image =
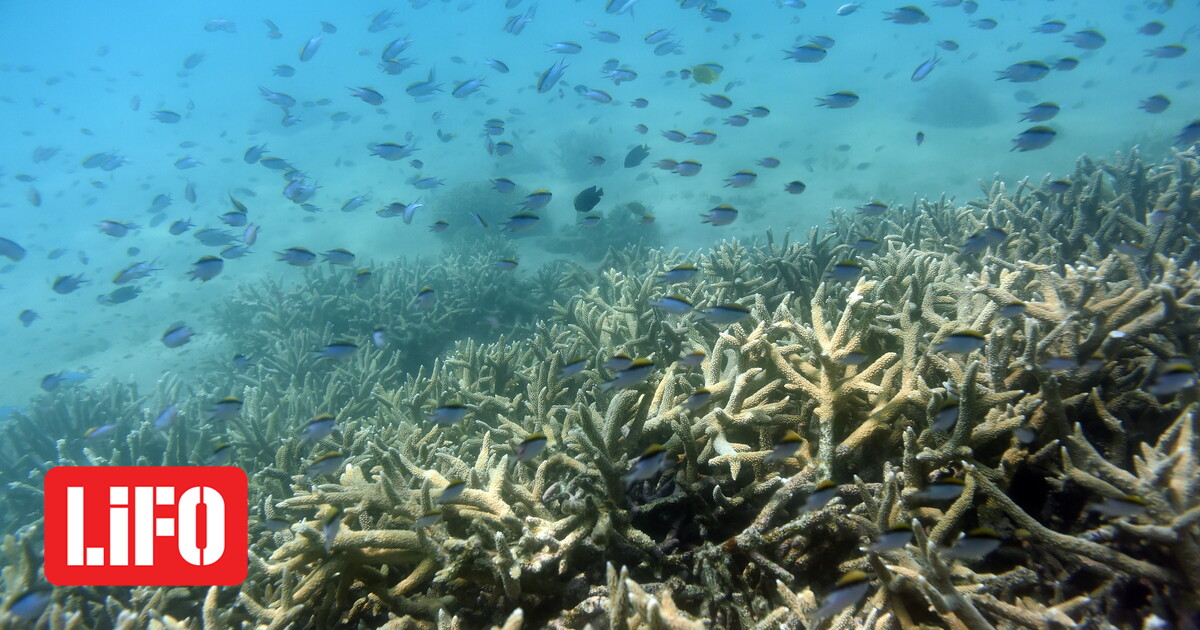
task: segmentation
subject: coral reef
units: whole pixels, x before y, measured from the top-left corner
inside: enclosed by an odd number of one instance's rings
[[[49,394],[34,411],[0,427],[4,501],[21,508],[5,515],[3,599],[46,586],[38,574],[40,541],[36,505],[40,476],[49,465],[201,462],[216,442],[231,442],[251,479],[251,567],[240,588],[54,588],[42,627],[488,628],[917,628],[1185,627],[1200,623],[1200,393],[1194,381],[1200,335],[1199,157],[1193,149],[1150,165],[1135,151],[1109,162],[1081,158],[1068,182],[987,182],[977,202],[922,199],[871,218],[835,211],[828,230],[752,243],[726,241],[706,252],[686,253],[639,246],[608,250],[595,270],[562,262],[521,278],[504,277],[492,264],[506,244],[489,240],[481,253],[454,251],[437,264],[398,262],[377,267],[375,285],[361,289],[341,273],[314,272],[304,286],[248,286],[220,315],[229,339],[257,362],[251,370],[181,387],[169,379],[147,398],[122,385]],[[395,333],[389,348],[365,348],[339,364],[313,360],[310,352],[337,338],[362,338],[382,322]],[[667,314],[648,303],[668,293],[684,297],[701,310],[736,302],[750,312],[736,323]],[[619,354],[654,361],[650,378],[618,388],[604,363]],[[334,413],[339,430],[315,444],[302,439],[303,424],[318,413]],[[227,421],[203,420],[215,400],[232,393],[245,402],[242,414]],[[336,474],[310,477],[305,466],[328,449],[349,455]],[[101,443],[80,437],[100,417],[117,418],[118,432]],[[693,282],[666,286],[659,274],[686,262],[701,270]],[[412,297],[424,285],[442,287],[434,312],[415,312]],[[165,431],[151,427],[157,409],[175,400],[182,420]],[[631,476],[652,443],[666,448],[662,468]],[[464,419],[437,423],[429,416],[450,401],[466,406]],[[1191,365],[1191,383],[1166,387],[1167,365]],[[485,305],[501,312],[501,330],[480,332]],[[858,260],[863,273],[852,280],[830,272],[844,260]],[[521,444],[544,434],[546,450],[527,458]],[[447,500],[442,493],[457,479],[466,488]],[[697,365],[679,359],[698,350],[706,357]],[[577,374],[563,368],[579,358],[587,363]]]

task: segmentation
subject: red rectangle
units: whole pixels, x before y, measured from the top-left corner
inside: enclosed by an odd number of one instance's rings
[[[44,480],[44,557],[46,578],[54,585],[136,585],[159,586],[238,585],[246,578],[248,563],[248,480],[243,470],[233,467],[60,467],[51,468]]]

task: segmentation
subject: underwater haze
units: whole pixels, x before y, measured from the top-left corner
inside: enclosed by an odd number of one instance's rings
[[[437,258],[445,242],[481,236],[455,190],[505,177],[520,188],[487,201],[516,215],[525,194],[548,189],[555,197],[540,213],[557,225],[533,227],[519,243],[525,270],[546,259],[546,244],[581,217],[569,203],[580,190],[595,184],[606,193],[596,215],[635,201],[649,210],[666,245],[690,250],[725,238],[820,225],[831,208],[936,196],[969,197],[994,173],[1009,181],[1067,171],[1080,154],[1102,155],[1135,145],[1161,156],[1196,114],[1195,60],[1149,56],[1146,51],[1185,41],[1198,22],[1195,2],[1161,11],[1162,3],[984,2],[971,14],[959,3],[923,7],[926,23],[903,24],[883,19],[894,7],[868,3],[846,16],[824,3],[771,3],[732,10],[726,21],[716,21],[704,4],[644,0],[614,9],[595,2],[429,2],[403,5],[369,31],[375,11],[308,3],[261,5],[196,3],[172,5],[125,3],[63,8],[53,3],[17,3],[5,8],[2,189],[3,236],[29,250],[26,261],[6,263],[2,279],[9,322],[0,329],[5,353],[0,401],[26,406],[43,375],[67,371],[152,382],[163,371],[188,372],[196,357],[163,351],[154,333],[182,320],[194,325],[238,283],[269,276],[297,282],[303,276],[271,253],[298,246],[316,252],[345,248],[364,263],[402,256]],[[242,228],[221,223],[233,195],[248,207],[246,221],[261,227],[260,240],[209,283],[187,280],[193,261],[241,241],[206,247],[192,236],[196,230],[216,227],[240,239]],[[246,149],[262,145],[318,188],[304,207],[283,196],[288,172],[244,162]],[[109,279],[134,262],[154,262],[159,270],[132,284],[142,290],[135,300],[114,306],[94,301],[118,288]],[[1026,83],[996,79],[1010,65],[1036,59],[1052,66],[1062,58],[1079,59],[1078,67]],[[1039,124],[1058,133],[1049,147],[1011,152],[1020,133]],[[819,62],[797,62],[785,57],[817,36],[828,51]],[[724,203],[740,210],[732,225],[712,227],[699,216]],[[699,161],[703,170],[690,178],[652,166],[661,159]],[[861,101],[846,110],[817,107],[818,99],[840,91],[855,92]],[[422,202],[411,223],[375,215],[382,207]],[[1063,40],[1078,31],[1102,32],[1109,41],[1094,51]],[[1046,101],[1062,109],[1045,123],[1021,121],[1023,112]],[[716,133],[711,145],[668,141],[669,130]],[[389,162],[369,150],[380,142],[413,148],[412,155]],[[56,278],[81,274],[87,283],[66,296],[50,290]],[[539,94],[538,76],[560,61],[567,67],[556,85]],[[104,219],[143,227],[119,239],[96,229]],[[398,40],[400,74],[385,73],[381,55]],[[725,120],[759,105],[770,113],[736,128]],[[1156,115],[1137,107],[1156,93],[1170,98],[1171,107]],[[691,69],[706,63],[722,68],[711,83],[698,83]],[[637,79],[617,83],[602,70],[607,63],[636,72]],[[622,167],[627,152],[648,145],[650,156],[635,168]],[[725,180],[744,169],[758,175],[752,185],[735,189]],[[377,107],[352,96],[357,87],[370,87],[385,99]],[[405,89],[433,76],[436,91],[414,98]],[[287,95],[295,104],[284,109],[264,98],[261,88]],[[935,56],[940,60],[927,77],[913,82],[913,70]],[[172,236],[167,228],[181,218],[195,225],[191,232]],[[460,99],[454,87],[475,79],[484,86]],[[633,242],[647,226],[633,222],[618,237]],[[726,95],[733,104],[721,110],[702,99],[710,94]],[[1060,33],[1031,32],[1052,19],[1066,23]],[[455,230],[442,239],[428,231],[440,219]],[[579,51],[562,55],[550,49],[558,42],[577,42]],[[500,157],[487,142],[511,142],[512,152]],[[488,119],[502,120],[502,134],[483,134]],[[360,194],[368,200],[351,213],[339,209]],[[312,59],[301,61],[301,48],[319,37]],[[1153,37],[1138,32],[1148,21],[1164,24]],[[604,91],[613,102],[593,101],[582,90]],[[17,316],[28,308],[39,317],[26,328]],[[179,115],[178,123],[158,122],[158,110]],[[417,189],[413,181],[436,177],[436,188]],[[805,184],[800,195],[784,191],[793,180]],[[514,14],[523,26],[517,34],[505,26]],[[975,26],[984,17],[997,21],[990,31]],[[508,65],[504,74],[486,64],[490,58]],[[620,37],[614,44],[596,38],[603,31]],[[181,170],[176,162],[189,157],[199,165]],[[487,217],[494,232],[508,217]],[[757,164],[770,156],[780,161],[773,169]],[[184,198],[190,182],[197,201]],[[171,205],[154,208],[161,194]]]
[[[114,2],[8,2],[0,12],[0,463],[4,578],[0,621],[19,627],[136,627],[149,615],[156,627],[627,628],[656,627],[1036,627],[1097,624],[1195,627],[1200,600],[1200,493],[1193,483],[1200,291],[1196,284],[1200,98],[1196,0],[928,0],[916,5],[788,0],[400,0],[392,6],[349,2]],[[252,559],[248,583],[231,589],[51,588],[38,573],[40,478],[51,465],[239,465],[251,475]],[[1167,476],[1188,487],[1162,491]]]

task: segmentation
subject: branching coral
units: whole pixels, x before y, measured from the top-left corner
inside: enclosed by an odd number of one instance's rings
[[[312,273],[307,287],[251,286],[220,314],[232,338],[254,356],[255,367],[228,378],[199,381],[190,395],[166,382],[149,398],[119,387],[61,392],[32,415],[4,426],[8,444],[5,499],[29,509],[7,516],[5,597],[39,586],[33,513],[41,470],[56,463],[202,463],[218,441],[234,443],[238,463],[252,472],[253,535],[250,577],[241,588],[56,590],[46,618],[63,627],[95,619],[108,626],[214,627],[577,628],[949,627],[1066,627],[1104,618],[1119,626],[1193,623],[1200,598],[1200,474],[1196,461],[1197,387],[1157,388],[1167,362],[1200,361],[1200,270],[1195,243],[1197,155],[1188,151],[1152,166],[1134,152],[1110,164],[1081,158],[1067,188],[993,180],[979,201],[918,200],[874,218],[835,212],[830,231],[757,243],[725,241],[706,253],[610,248],[596,269],[560,261],[522,279],[504,276],[490,265],[508,242],[492,241],[480,252],[452,252],[441,263],[391,263],[376,268],[375,286],[357,287],[344,273]],[[668,294],[680,295],[701,310],[734,302],[749,311],[738,322],[667,314],[650,303]],[[837,576],[866,570],[866,593],[822,620],[813,615],[834,600]],[[619,384],[605,363],[619,354],[654,362],[645,379]],[[120,440],[83,441],[96,409],[119,416]],[[347,337],[365,341],[346,362],[314,361],[312,350]],[[333,475],[309,476],[305,464],[330,449],[347,453],[346,465]],[[314,445],[300,431],[319,412],[335,415],[338,430]],[[227,421],[206,420],[215,401],[231,394],[243,399],[242,414]],[[164,431],[152,427],[154,409],[173,401],[187,420]],[[413,308],[413,295],[423,285],[452,286],[427,313]],[[667,285],[659,276],[685,262],[701,270],[691,282]],[[388,348],[367,347],[366,334],[383,321],[394,334]],[[437,411],[452,402],[466,409],[461,421],[438,424]],[[502,329],[472,335],[493,304]],[[863,274],[850,280],[832,267],[848,259],[860,260]],[[980,341],[969,353],[942,343],[955,335]],[[661,467],[642,457],[652,443],[665,448]],[[545,450],[531,457],[522,450],[544,438]],[[1000,544],[980,555],[968,543],[996,543]],[[877,546],[889,533],[902,544]]]

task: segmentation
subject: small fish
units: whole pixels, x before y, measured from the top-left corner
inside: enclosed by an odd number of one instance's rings
[[[110,236],[117,238],[121,238],[127,235],[132,231],[141,230],[141,225],[113,220],[104,220],[96,225],[100,231]]]
[[[1088,506],[1088,510],[1110,518],[1124,518],[1144,515],[1147,509],[1147,504],[1145,500],[1135,495],[1124,495],[1117,497],[1109,497],[1100,502],[1094,503]]]
[[[461,479],[449,480],[436,501],[440,504],[452,503],[458,498],[467,487],[467,482]]]
[[[1033,106],[1028,110],[1022,114],[1020,121],[1043,122],[1053,118],[1060,112],[1060,106],[1052,102],[1044,102]]]
[[[828,53],[827,49],[821,46],[811,43],[798,46],[789,51],[785,51],[785,59],[789,59],[799,63],[816,63],[822,61],[827,57]]]
[[[632,168],[640,165],[649,155],[649,146],[645,145],[639,145],[630,150],[627,154],[623,162],[625,168]]]
[[[953,546],[943,552],[946,557],[964,559],[977,559],[985,557],[1000,546],[1002,542],[1002,536],[994,530],[986,528],[976,528],[962,534]]]
[[[171,124],[177,123],[182,119],[181,115],[173,111],[167,110],[159,110],[161,111],[156,111],[151,114],[152,118],[162,123]]]
[[[516,184],[507,178],[498,178],[490,180],[494,190],[503,193],[508,193],[516,189]]]
[[[518,261],[511,259],[501,259],[496,262],[496,267],[498,270],[507,272],[516,270],[519,265]]]
[[[885,203],[877,201],[872,201],[857,208],[857,212],[860,216],[869,217],[876,217],[881,215],[888,210],[889,206]]]
[[[1018,137],[1012,140],[1013,146],[1009,151],[1018,150],[1022,152],[1045,148],[1053,141],[1057,133],[1053,128],[1042,126],[1034,126],[1018,134]]]
[[[920,81],[927,77],[932,71],[940,60],[936,53],[932,58],[921,63],[913,72],[910,78],[912,82]]]
[[[664,272],[657,277],[654,281],[663,284],[678,284],[684,282],[691,282],[701,271],[694,265],[679,265]]]
[[[831,109],[850,108],[857,104],[859,100],[859,96],[855,93],[850,91],[840,91],[830,94],[823,98],[817,98],[818,102],[817,107],[827,107]]]
[[[1200,118],[1186,125],[1178,135],[1174,139],[1174,145],[1179,146],[1189,146],[1200,141]]]
[[[858,365],[865,361],[868,357],[866,352],[855,350],[850,350],[843,353],[834,360],[838,364],[851,366]]]
[[[154,427],[159,430],[168,430],[175,425],[178,419],[178,411],[175,405],[170,405],[159,414],[152,423]]]
[[[28,327],[36,320],[40,317],[34,310],[27,309],[20,312],[18,316],[19,321],[21,321],[24,327]]]
[[[692,369],[700,367],[707,355],[703,350],[696,350],[682,355],[681,356],[678,361],[681,366],[688,369]]]
[[[309,266],[315,263],[317,258],[316,254],[302,247],[292,247],[280,252],[276,252],[277,260],[282,261],[294,266]]]
[[[418,310],[428,310],[432,308],[436,302],[436,295],[435,290],[428,286],[424,286],[418,293],[415,299],[416,306]]]
[[[348,88],[353,96],[360,99],[368,104],[378,107],[382,105],[385,99],[383,95],[373,88],[367,87],[359,87],[357,88]]]
[[[244,404],[241,400],[235,397],[230,396],[222,399],[215,404],[210,411],[209,417],[214,420],[221,421],[229,421],[239,416],[243,408]]]
[[[683,402],[683,409],[690,411],[694,411],[704,406],[711,398],[712,392],[705,388],[698,388]]]
[[[983,30],[994,30],[998,25],[998,21],[992,18],[982,18],[984,19],[974,20],[970,21],[970,26]]]
[[[678,315],[685,315],[693,310],[692,304],[686,299],[681,296],[675,295],[648,301],[650,305],[671,314]]]
[[[837,496],[838,492],[837,485],[828,479],[817,484],[812,492],[807,498],[803,506],[798,510],[798,514],[802,514],[819,511]]]
[[[40,386],[43,390],[48,392],[56,389],[63,384],[64,380],[60,374],[62,373],[46,374],[40,382]]]
[[[885,21],[892,21],[897,24],[910,25],[929,22],[930,18],[921,8],[914,6],[905,6],[885,13]]]
[[[1001,307],[997,310],[998,317],[1011,318],[1019,317],[1025,314],[1027,307],[1025,303],[1020,301],[1013,301]]]
[[[947,477],[931,484],[925,488],[914,492],[912,496],[921,500],[932,501],[948,501],[956,499],[962,494],[964,487],[964,479],[953,477]]]
[[[521,204],[521,207],[526,210],[537,210],[543,208],[549,204],[553,196],[551,192],[543,189],[539,189],[528,195]]]
[[[707,213],[703,213],[699,216],[703,217],[702,223],[708,223],[714,226],[723,226],[731,224],[737,219],[739,213],[737,209],[728,205],[723,204],[709,210]]]
[[[1105,36],[1094,30],[1085,30],[1066,36],[1064,41],[1072,44],[1079,48],[1087,50],[1095,50],[1104,46],[1106,42]]]
[[[462,421],[466,416],[469,411],[468,407],[460,403],[452,402],[437,407],[429,417],[433,422],[441,426],[448,426],[456,424]]]
[[[333,342],[318,350],[313,351],[312,355],[314,359],[319,360],[342,361],[350,358],[358,351],[358,346],[351,342],[345,340],[340,342]]]
[[[235,453],[234,447],[227,443],[221,443],[216,446],[206,462],[206,465],[213,466],[223,466],[227,464]]]
[[[414,527],[417,529],[422,529],[430,527],[441,521],[443,515],[440,510],[430,510],[414,521]]]
[[[1162,22],[1156,21],[1151,21],[1140,27],[1139,26],[1138,32],[1145,35],[1152,36],[1160,34],[1164,30],[1165,26]]]
[[[252,146],[247,149],[244,154],[244,161],[248,164],[254,164],[260,161],[267,150],[267,144],[262,144],[264,145]]]
[[[836,15],[841,16],[847,16],[852,14],[862,7],[862,3],[848,3],[840,6],[838,8],[835,12]]]
[[[574,199],[573,204],[576,211],[583,213],[591,212],[600,201],[604,194],[603,188],[599,188],[596,186],[592,186],[579,192]]]
[[[355,261],[356,257],[353,253],[345,249],[338,248],[323,253],[324,261],[337,265],[351,265]]]
[[[546,70],[540,75],[536,84],[537,92],[542,93],[549,92],[562,77],[568,65],[562,60],[560,60]]]
[[[221,258],[213,256],[204,256],[193,263],[193,269],[188,273],[189,279],[200,279],[203,283],[212,279],[219,275],[223,268],[224,262]]]
[[[784,461],[792,457],[799,449],[803,444],[803,440],[799,434],[792,430],[788,430],[772,448],[771,452],[765,457],[765,461],[769,462]]]
[[[726,182],[725,186],[738,188],[752,186],[757,179],[757,173],[747,170],[743,170],[737,172],[724,180]]]
[[[317,35],[304,43],[299,52],[299,60],[302,62],[306,62],[312,59],[320,47],[323,39],[321,35]]]
[[[21,622],[32,624],[41,618],[51,602],[51,591],[43,589],[33,589],[25,592],[11,601],[6,608],[7,613]]]
[[[615,355],[603,363],[602,367],[609,370],[620,371],[632,366],[633,359],[624,353]]]
[[[64,295],[72,292],[78,289],[82,284],[90,282],[84,279],[82,274],[77,275],[59,276],[52,284],[52,290],[56,293]]]
[[[935,431],[942,432],[949,432],[957,421],[960,409],[960,401],[956,396],[948,395],[935,415],[931,428]]]
[[[329,451],[315,459],[306,469],[307,476],[312,477],[334,473],[340,470],[346,461],[346,456],[342,453],[338,451]]]
[[[242,239],[243,243],[247,246],[255,245],[260,228],[260,226],[254,224],[250,224],[243,230]]]
[[[701,100],[715,107],[722,109],[726,109],[731,107],[733,103],[729,97],[721,94],[714,94],[710,95],[702,95]]]
[[[825,277],[834,281],[847,283],[856,281],[862,275],[863,271],[862,265],[853,261],[843,261],[834,265],[826,272]]]
[[[795,180],[786,184],[785,185],[785,191],[791,194],[802,194],[806,189],[806,185],[803,181]]]
[[[587,365],[587,360],[582,358],[575,358],[565,363],[557,375],[557,378],[561,380],[573,377],[583,371]]]
[[[0,237],[0,254],[8,258],[14,262],[19,262],[26,256],[27,252],[21,245],[7,238]]]
[[[1032,28],[1031,30],[1036,33],[1051,34],[1060,32],[1065,29],[1066,23],[1060,20],[1051,20],[1042,23]]]
[[[325,509],[321,511],[318,520],[320,524],[320,534],[322,534],[322,544],[325,548],[325,553],[328,557],[330,552],[334,547],[334,541],[337,540],[337,533],[342,531],[342,509],[335,505],[330,505]],[[310,476],[317,476],[311,473]]]
[[[541,433],[531,433],[518,445],[512,457],[516,461],[529,461],[535,458],[544,450],[548,443],[547,436]]]
[[[302,439],[305,441],[315,442],[325,438],[332,434],[337,428],[335,417],[329,414],[321,414],[309,421],[304,428]]]
[[[661,471],[666,461],[666,450],[661,444],[651,444],[635,462],[632,468],[622,479],[627,491],[633,484],[650,479]]]
[[[655,367],[653,362],[648,359],[640,358],[632,361],[627,367],[617,370],[615,377],[611,380],[606,382],[601,385],[601,391],[606,391],[634,386],[639,384],[647,379]]]
[[[1080,63],[1078,59],[1073,57],[1063,57],[1056,60],[1052,66],[1053,69],[1059,71],[1070,71],[1076,68]]]
[[[822,601],[822,605],[810,615],[806,621],[807,627],[815,627],[824,619],[852,606],[856,605],[865,597],[871,586],[869,575],[861,571],[856,570],[848,572],[839,578],[834,587],[825,597]]]
[[[175,324],[162,334],[162,345],[171,348],[178,348],[192,340],[192,336],[196,335],[196,331],[183,324]]]
[[[750,315],[750,311],[747,307],[737,304],[729,303],[711,307],[701,315],[701,318],[720,326],[730,325],[741,321]]]
[[[369,284],[374,274],[369,270],[363,269],[356,272],[354,280],[356,288],[363,288]]]
[[[382,327],[376,327],[371,334],[371,338],[373,345],[375,345],[377,349],[384,349],[389,343],[386,329]]]
[[[1173,357],[1165,366],[1152,385],[1147,390],[1155,396],[1169,396],[1190,388],[1197,384],[1197,370],[1190,360],[1185,357]]]
[[[1156,94],[1140,101],[1139,108],[1149,113],[1155,114],[1163,112],[1170,106],[1171,102],[1169,98],[1161,94]]]
[[[969,329],[963,329],[947,335],[940,343],[933,345],[933,350],[937,352],[956,354],[968,354],[983,347],[986,342],[986,337],[981,333],[977,331]]]
[[[898,523],[888,528],[868,549],[872,552],[879,554],[904,549],[912,540],[914,536],[912,526],[906,523]]]
[[[502,224],[502,229],[513,232],[526,231],[532,229],[538,225],[540,221],[540,217],[532,212],[522,212],[513,215],[506,221]]]

